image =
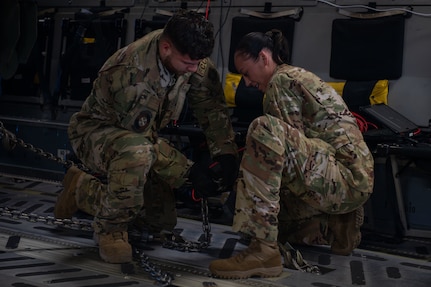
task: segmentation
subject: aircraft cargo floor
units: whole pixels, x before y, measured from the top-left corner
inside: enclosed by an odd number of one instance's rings
[[[424,239],[406,240],[394,246],[386,247],[367,240],[349,256],[339,256],[331,254],[326,246],[298,247],[306,261],[319,267],[321,275],[285,268],[282,275],[277,278],[253,278],[245,280],[224,280],[211,277],[207,267],[210,261],[224,255],[234,253],[245,248],[237,234],[232,232],[229,226],[211,223],[211,245],[200,252],[185,252],[163,248],[159,243],[149,242],[144,245],[144,252],[155,267],[174,275],[174,279],[168,284],[163,285],[151,277],[149,272],[135,262],[130,264],[106,264],[99,258],[98,250],[92,238],[91,230],[77,230],[61,227],[46,219],[53,217],[52,213],[57,194],[63,187],[57,182],[43,182],[0,176],[0,270],[1,286],[31,287],[36,286],[92,286],[178,286],[183,287],[214,286],[274,286],[314,286],[318,287],[341,286],[364,286],[381,287],[385,286],[410,287],[431,287],[431,240]],[[180,218],[176,230],[185,240],[198,241],[202,234],[202,222],[192,219]],[[90,219],[83,217],[79,221],[91,223]],[[25,213],[31,216],[25,218]]]

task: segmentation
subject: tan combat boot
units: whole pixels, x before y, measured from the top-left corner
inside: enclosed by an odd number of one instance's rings
[[[71,166],[68,170],[63,180],[63,185],[64,189],[62,191],[58,196],[57,201],[54,208],[54,217],[61,219],[68,219],[72,218],[73,214],[78,211],[78,208],[75,196],[76,192],[77,183],[80,176],[86,173],[75,166]]]
[[[95,234],[94,235],[95,242],[99,244],[99,254],[102,259],[106,262],[111,263],[127,263],[132,261],[132,248],[128,241],[128,233],[125,231],[118,231],[118,232]]]
[[[331,249],[334,254],[343,255],[348,255],[360,244],[361,240],[361,234],[360,227],[362,226],[364,219],[364,210],[362,206],[357,209],[349,213],[332,215],[329,218],[329,228],[332,232],[333,239],[331,243]]]
[[[253,238],[248,248],[231,258],[215,260],[210,263],[209,269],[214,276],[227,279],[245,279],[253,276],[268,277],[276,277],[280,275],[283,269],[281,257],[277,242],[270,242],[254,238]]]

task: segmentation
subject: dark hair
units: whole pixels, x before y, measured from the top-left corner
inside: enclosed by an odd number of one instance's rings
[[[214,46],[214,37],[213,33],[214,29],[212,24],[201,14],[195,11],[181,9],[171,17],[164,28],[163,36],[169,38],[169,39],[175,47],[181,54],[188,55],[191,59],[196,60],[205,58],[211,56]]]
[[[235,54],[241,54],[252,58],[257,59],[261,50],[264,48],[266,48],[272,51],[272,59],[278,64],[289,63],[290,54],[289,49],[289,43],[280,30],[276,29],[273,29],[265,33],[259,32],[253,32],[249,33],[242,37],[235,50]]]

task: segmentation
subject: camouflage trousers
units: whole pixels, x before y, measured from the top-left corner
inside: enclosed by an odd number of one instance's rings
[[[373,158],[365,143],[357,143],[342,147],[336,150],[327,143],[317,138],[307,138],[301,131],[274,117],[266,115],[253,120],[249,128],[246,140],[246,147],[241,161],[239,175],[236,185],[236,203],[233,230],[238,231],[251,236],[270,241],[276,241],[281,236],[293,243],[312,244],[328,244],[327,226],[329,214],[341,214],[350,212],[363,205],[369,197],[373,189]],[[348,165],[335,157],[349,158]]]
[[[115,128],[92,132],[85,143],[81,140],[71,141],[74,148],[82,162],[93,171],[107,176],[106,182],[90,174],[85,174],[78,182],[76,197],[79,209],[94,216],[94,229],[97,233],[127,230],[128,226],[135,221],[146,224],[151,228],[172,230],[176,224],[176,203],[173,189],[182,185],[186,180],[186,175],[192,163],[187,157],[169,144],[165,139],[159,138],[155,144],[151,143],[147,138],[140,134]],[[85,149],[81,147],[84,143]]]

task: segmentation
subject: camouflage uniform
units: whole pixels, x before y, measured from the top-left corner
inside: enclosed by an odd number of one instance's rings
[[[163,128],[170,122],[178,119],[186,97],[206,137],[210,152],[212,157],[224,154],[232,154],[236,155],[237,151],[231,124],[224,101],[223,91],[217,71],[209,59],[202,60],[196,72],[174,77],[165,70],[158,57],[158,44],[162,30],[157,30],[121,49],[115,53],[106,61],[93,85],[93,90],[82,106],[82,110],[72,116],[68,131],[72,147],[80,160],[93,171],[107,176],[107,185],[88,173],[78,182],[77,199],[79,208],[95,216],[94,227],[96,232],[111,232],[127,230],[127,225],[139,215],[146,200],[147,215],[150,220],[159,220],[152,223],[162,228],[172,229],[176,225],[175,199],[172,189],[181,186],[186,180],[188,170],[193,163],[177,150],[165,139],[158,137],[158,131]]]
[[[328,85],[315,75],[303,69],[287,65],[280,65],[273,76],[265,93],[264,106],[264,115],[254,120],[249,128],[246,140],[246,148],[241,162],[237,188],[236,208],[233,229],[264,240],[275,241],[282,232],[290,242],[312,244],[327,244],[330,236],[327,231],[328,218],[330,214],[340,214],[350,212],[363,205],[373,191],[373,158],[358,127],[355,119],[340,96]]]

